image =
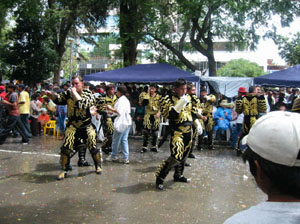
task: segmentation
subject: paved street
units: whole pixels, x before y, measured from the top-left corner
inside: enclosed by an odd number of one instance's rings
[[[205,150],[200,152],[195,152],[197,159],[188,159],[192,166],[185,169],[185,176],[192,178],[192,182],[188,184],[180,183],[174,183],[172,179],[173,171],[167,177],[164,191],[156,191],[155,186],[155,170],[162,160],[168,157],[168,148],[166,142],[159,153],[148,152],[144,154],[136,152],[142,145],[141,139],[130,139],[130,165],[125,165],[120,163],[104,162],[103,166],[104,170],[103,175],[96,175],[93,167],[77,168],[77,154],[72,160],[73,170],[68,178],[62,181],[57,181],[56,177],[60,169],[58,152],[62,142],[51,136],[33,137],[29,145],[20,144],[20,138],[9,138],[5,144],[0,146],[0,223],[87,223],[177,223],[223,223],[225,219],[238,212],[266,199],[264,195],[255,185],[246,165],[242,161],[232,150],[220,147],[214,151]],[[88,161],[92,162],[91,155],[87,154]]]

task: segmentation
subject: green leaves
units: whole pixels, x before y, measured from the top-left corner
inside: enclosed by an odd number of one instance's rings
[[[278,37],[277,40],[279,51],[280,56],[288,63],[291,65],[295,65],[300,64],[300,32],[299,32],[293,36],[294,37],[290,39],[282,37]]]
[[[29,2],[27,1],[20,2],[20,3],[14,13],[16,20],[16,26],[9,32],[8,37],[9,42],[4,49],[3,61],[12,67],[11,79],[24,80],[25,83],[29,83],[40,82],[40,81],[48,78],[54,70],[53,65],[56,61],[56,56],[55,52],[51,46],[51,37],[47,31],[46,31],[44,22],[41,18],[42,12],[41,14],[42,4],[37,0],[33,0]]]
[[[255,77],[263,75],[264,73],[263,69],[257,64],[244,59],[235,59],[237,60],[232,60],[227,64],[218,70],[217,73],[218,76],[235,77]]]

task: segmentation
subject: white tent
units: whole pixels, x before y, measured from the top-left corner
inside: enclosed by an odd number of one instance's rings
[[[241,87],[245,87],[248,91],[248,89],[252,84],[253,86],[253,78],[243,77],[200,77],[201,81],[204,81],[209,83],[214,89],[217,93],[220,93],[226,96],[227,97],[233,97],[237,95],[238,89]]]

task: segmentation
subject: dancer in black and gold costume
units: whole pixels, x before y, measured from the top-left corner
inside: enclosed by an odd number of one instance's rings
[[[95,98],[90,90],[83,90],[83,83],[80,76],[74,76],[72,79],[72,88],[58,95],[52,93],[47,90],[47,94],[57,105],[67,105],[67,111],[68,121],[66,129],[65,134],[64,142],[61,148],[61,157],[60,159],[62,171],[58,176],[58,180],[64,179],[70,169],[70,161],[71,157],[75,155],[77,151],[83,148],[88,148],[91,154],[95,165],[96,173],[101,174],[102,173],[101,162],[101,156],[99,151],[96,147],[96,131],[94,127],[91,122],[91,114],[90,110],[95,104]]]
[[[266,101],[263,95],[259,96],[257,95],[256,90],[257,87],[253,86],[252,85],[249,89],[249,94],[243,97],[239,97],[236,101],[236,110],[237,114],[244,113],[244,119],[242,131],[242,135],[244,136],[248,134],[251,128],[258,118],[260,113],[266,113],[267,109]]]
[[[208,139],[208,148],[212,150],[214,150],[213,141],[213,130],[214,122],[212,113],[213,111],[213,103],[217,102],[216,101],[216,97],[213,95],[212,94],[208,95],[207,94],[206,90],[202,90],[200,94],[201,105],[200,107],[202,111],[202,113],[200,117],[201,118],[200,122],[205,129]],[[203,134],[198,136],[198,150],[202,150],[203,142]]]
[[[259,117],[259,114],[268,112],[267,111],[267,106],[266,101],[263,95],[258,95],[256,90],[257,86],[250,86],[249,88],[249,92],[246,96],[240,97],[236,100],[236,110],[237,114],[244,113],[244,119],[242,129],[242,137],[241,135],[238,141],[238,142],[246,135],[248,134],[251,128]]]
[[[151,84],[149,89],[149,93],[142,92],[139,97],[139,104],[145,106],[145,112],[143,126],[143,147],[141,151],[141,153],[146,153],[149,142],[149,137],[152,136],[152,140],[151,142],[152,146],[150,150],[154,152],[158,152],[157,146],[157,142],[158,132],[160,124],[161,119],[160,118],[160,103],[161,95],[160,95],[156,93],[157,89],[157,85]]]
[[[192,144],[192,140],[193,130],[192,132],[193,117],[196,116],[193,111],[195,106],[190,96],[189,95],[185,95],[187,90],[187,82],[183,79],[178,79],[174,84],[174,95],[168,95],[162,98],[161,103],[161,112],[163,116],[169,120],[171,138],[170,143],[170,151],[171,155],[167,160],[162,162],[156,173],[156,188],[163,191],[163,183],[165,178],[173,167],[175,167],[175,171],[173,177],[175,182],[190,182],[190,180],[183,176],[184,166],[187,157],[190,151]]]
[[[193,151],[196,146],[198,139],[197,140],[199,133],[201,136],[203,130],[201,124],[199,120],[199,118],[201,115],[199,111],[201,109],[200,106],[200,101],[197,96],[196,93],[196,86],[191,84],[190,83],[187,87],[187,93],[191,96],[192,104],[197,106],[194,106],[193,109],[193,113],[199,115],[196,117],[197,116],[192,117],[194,118],[193,126],[192,124],[193,130],[193,141],[192,145],[188,158],[195,158],[195,156],[193,153]],[[189,165],[191,164],[186,164],[186,166]]]
[[[117,99],[117,97],[115,94],[115,87],[112,85],[108,85],[106,88],[106,96],[105,96],[98,98],[98,111],[101,115],[101,124],[103,128],[103,132],[105,139],[102,144],[102,151],[108,154],[111,152],[112,141],[112,137],[114,129],[113,127],[114,117],[107,113],[106,109],[104,108],[109,105],[112,109]]]

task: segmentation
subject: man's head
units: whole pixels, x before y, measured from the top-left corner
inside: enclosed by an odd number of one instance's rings
[[[25,89],[25,85],[23,84],[19,84],[18,87],[19,92],[21,92]]]
[[[44,96],[46,96],[46,90],[44,89],[41,90],[41,94],[42,98]]]
[[[187,83],[185,79],[180,78],[176,80],[174,84],[174,90],[176,93],[178,97],[180,97],[186,94],[187,90]]]
[[[114,85],[107,85],[106,88],[106,94],[109,96],[111,96],[115,94],[115,89]]]
[[[249,134],[241,141],[248,146],[243,156],[244,161],[248,161],[251,172],[260,188],[269,196],[269,201],[272,196],[277,195],[290,197],[300,199],[300,115],[292,112],[274,111],[267,114],[260,118],[251,128]]]
[[[220,102],[220,107],[224,108],[228,108],[230,104],[229,105],[228,100],[224,99]]]
[[[207,96],[207,91],[205,90],[201,90],[200,93],[200,97],[202,100],[205,99],[206,94]]]
[[[14,92],[16,90],[16,86],[13,84],[11,83],[7,85],[7,91],[10,92]]]
[[[157,85],[155,84],[151,84],[149,90],[151,95],[154,94],[157,90]]]
[[[88,82],[84,82],[84,87],[82,88],[89,90],[90,88],[90,83]]]
[[[51,82],[48,86],[49,91],[50,90],[53,90],[54,86]]]
[[[283,103],[279,103],[281,104],[277,104],[279,105],[277,106],[279,111],[286,111],[287,109],[285,104]]]
[[[190,83],[187,87],[187,93],[191,95],[196,95],[196,89],[195,85],[191,84]]]
[[[256,92],[257,96],[261,96],[263,93],[261,87],[257,86],[256,88]]]
[[[257,87],[255,86],[250,86],[248,92],[250,93],[257,94]]]
[[[82,92],[83,88],[83,82],[81,77],[79,76],[76,76],[72,77],[72,87],[75,87],[77,92],[80,92],[78,93]]]
[[[145,87],[144,85],[143,91],[147,93],[149,88],[147,85]]]
[[[238,96],[242,96],[246,95],[247,92],[245,87],[240,87],[238,90]]]
[[[62,89],[63,87],[64,92],[65,91],[70,87],[66,84],[67,83],[63,84]]]
[[[120,96],[126,95],[127,91],[127,87],[125,85],[121,85],[117,87],[117,92],[116,93],[118,97],[122,97]]]
[[[44,115],[48,114],[47,113],[47,109],[45,108],[41,108],[41,113]]]

